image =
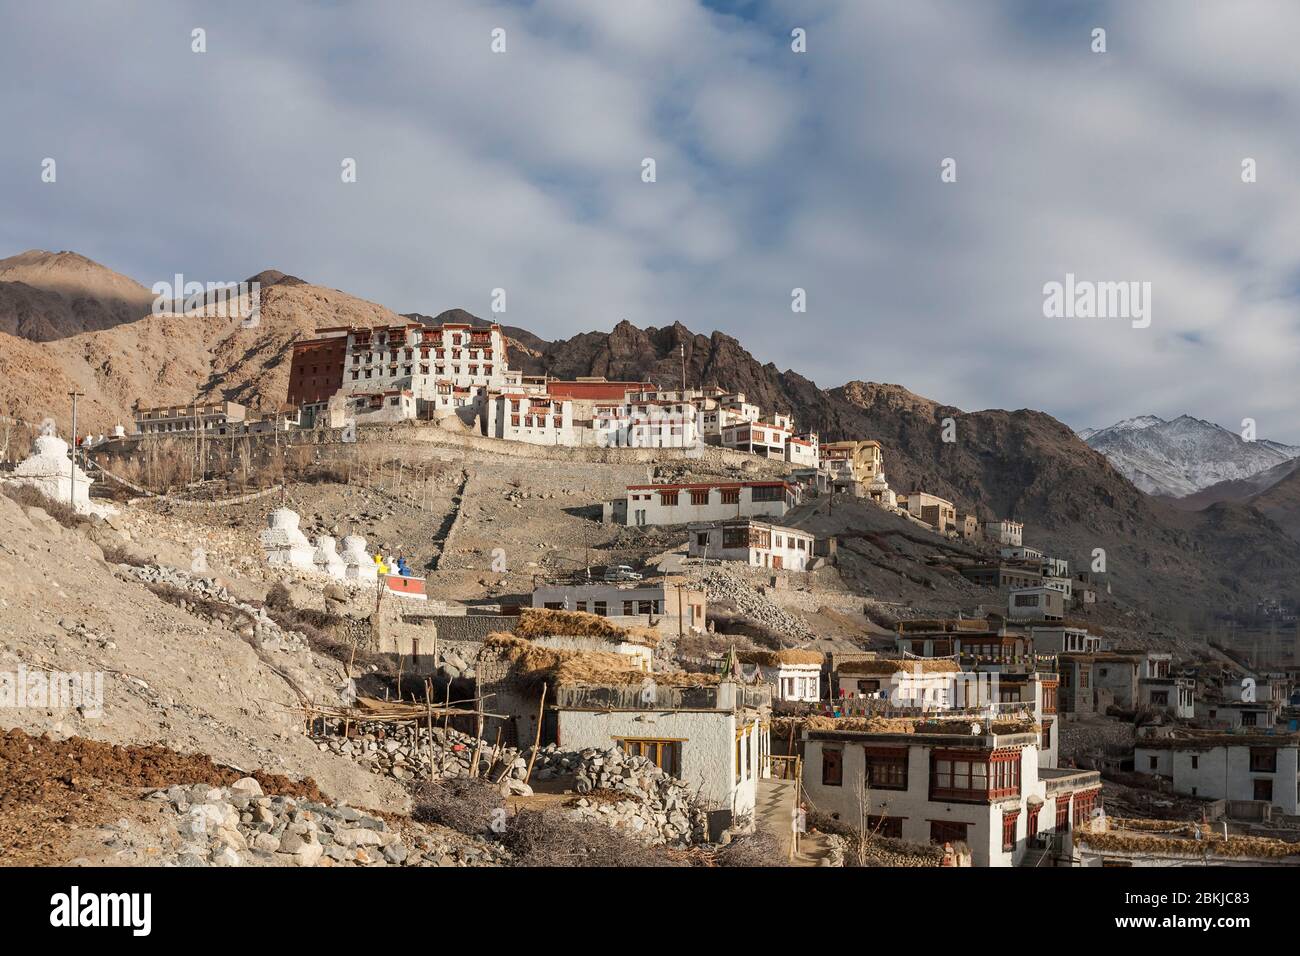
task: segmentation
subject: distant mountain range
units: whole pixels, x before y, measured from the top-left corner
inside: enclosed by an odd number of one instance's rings
[[[1184,415],[1168,421],[1156,416],[1146,415],[1127,419],[1103,429],[1085,429],[1077,434],[1091,447],[1102,453],[1120,473],[1148,494],[1182,499],[1214,486],[1243,481],[1259,476],[1274,476],[1266,483],[1238,488],[1229,485],[1220,496],[1198,496],[1201,506],[1224,500],[1241,500],[1262,490],[1289,472],[1283,466],[1300,456],[1300,448],[1262,439],[1247,441],[1238,434],[1213,423]]]

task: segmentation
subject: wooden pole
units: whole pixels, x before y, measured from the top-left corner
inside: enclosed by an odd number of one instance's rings
[[[471,778],[477,778],[479,770],[478,763],[482,745],[483,719],[483,705],[481,696],[476,703],[476,742],[471,761],[470,774]]]
[[[539,747],[544,713],[544,708],[548,690],[548,686],[544,683],[541,697],[536,725],[535,737],[524,780],[525,785],[530,780],[531,774],[536,758]]]

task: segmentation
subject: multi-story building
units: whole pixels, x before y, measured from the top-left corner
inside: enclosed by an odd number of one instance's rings
[[[582,611],[608,618],[617,618],[616,623],[654,626],[669,634],[706,629],[707,599],[703,592],[680,580],[669,579],[655,582],[555,584],[539,586],[532,594],[532,607],[551,610]]]
[[[732,482],[663,483],[627,486],[625,523],[632,525],[688,524],[692,522],[725,520],[729,518],[760,517],[780,518],[799,504],[799,488],[781,480]]]
[[[244,405],[226,401],[210,401],[178,405],[145,407],[136,402],[133,409],[136,433],[142,435],[193,433],[200,430],[208,433],[225,434],[228,428],[242,424],[248,415]]]
[[[969,580],[980,585],[1002,589],[1040,586],[1042,582],[1042,575],[1037,569],[1019,565],[1010,565],[1002,563],[990,563],[973,565],[961,568],[960,573]]]
[[[1008,601],[1008,612],[1011,619],[1048,621],[1063,619],[1065,614],[1066,598],[1059,590],[1040,585],[1010,590]]]
[[[968,717],[946,721],[918,717],[911,732],[867,732],[851,717],[836,721],[834,728],[804,729],[803,784],[812,805],[843,820],[858,821],[865,813],[871,832],[916,843],[966,843],[976,866],[1048,865],[1070,857],[1072,826],[1089,819],[1100,800],[1100,774],[1092,771],[1039,768],[1040,735],[1031,716],[973,720]]]
[[[744,421],[723,427],[721,438],[721,446],[735,450],[746,452],[769,458],[785,459],[787,445],[793,436],[792,429],[767,421]]]
[[[1202,798],[1241,801],[1261,801],[1280,808],[1286,814],[1300,814],[1297,783],[1300,778],[1300,736],[1293,734],[1218,734],[1187,731],[1168,737],[1139,739],[1134,748],[1134,770],[1155,775],[1170,779],[1174,792]]]
[[[574,404],[572,400],[558,398],[553,395],[520,395],[507,393],[490,396],[487,403],[487,436],[535,444],[571,446],[577,444],[577,431],[574,425]]]
[[[987,521],[984,527],[984,535],[989,541],[1007,546],[1018,547],[1023,544],[1023,523],[1007,520]]]
[[[956,526],[956,511],[952,502],[934,495],[919,491],[914,491],[907,496],[907,511],[931,526],[941,533],[945,533]]]
[[[826,471],[834,484],[840,485],[841,490],[854,483],[868,485],[879,476],[883,477],[883,457],[880,443],[875,440],[824,442],[820,449],[822,469]]]
[[[688,528],[688,553],[690,557],[742,561],[753,567],[800,571],[805,570],[814,558],[815,538],[811,533],[745,518],[703,523],[692,523]]]
[[[817,469],[820,459],[818,434],[814,431],[802,436],[791,436],[788,440],[785,447],[785,460],[796,467]]]

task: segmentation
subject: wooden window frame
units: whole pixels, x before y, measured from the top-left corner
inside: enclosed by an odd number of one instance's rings
[[[863,746],[866,781],[869,788],[875,790],[907,791],[908,787],[910,760],[909,748],[892,748]],[[876,770],[882,771],[878,780]]]
[[[685,738],[661,738],[615,737],[614,741],[626,754],[644,756],[671,776],[680,778]],[[662,762],[666,751],[670,755],[669,766],[665,766]]]
[[[843,786],[843,762],[844,752],[843,748],[837,747],[832,748],[822,747],[822,785],[838,787]],[[834,759],[829,758],[833,753]]]

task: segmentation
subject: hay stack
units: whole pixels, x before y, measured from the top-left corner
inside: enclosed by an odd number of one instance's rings
[[[660,634],[652,628],[636,626],[626,627],[614,623],[602,616],[588,612],[530,608],[521,610],[520,621],[516,628],[517,635],[530,640],[543,637],[575,636],[604,638],[612,643],[629,643],[650,647],[658,646]]]

